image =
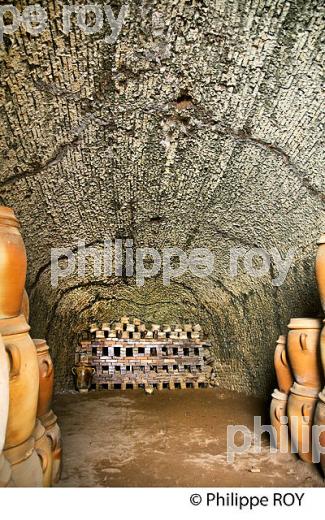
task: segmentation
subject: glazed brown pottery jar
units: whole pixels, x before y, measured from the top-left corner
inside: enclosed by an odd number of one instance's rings
[[[37,412],[37,417],[43,416],[51,410],[52,397],[53,393],[54,375],[53,364],[49,352],[49,348],[45,340],[39,339],[33,339],[36,349],[39,368],[39,390]]]
[[[35,440],[31,436],[28,440],[18,446],[5,450],[4,454],[11,466],[12,475],[11,477],[14,487],[43,487],[43,474],[40,457],[37,454],[35,447]]]
[[[316,389],[310,388],[294,383],[289,396],[287,409],[290,433],[291,437],[291,443],[297,453],[302,460],[309,463],[313,463],[313,451],[312,428],[315,410],[318,398],[318,392]]]
[[[95,373],[95,369],[89,365],[83,364],[81,363],[72,368],[72,372],[75,377],[75,383],[76,387],[80,393],[87,393],[91,387],[93,374]]]
[[[273,440],[273,445],[277,448],[281,450],[281,453],[286,453],[290,452],[290,446],[288,433],[287,416],[287,407],[288,395],[285,393],[275,389],[272,395],[272,399],[270,409],[270,413],[271,425],[274,427],[276,434],[275,438]]]
[[[289,330],[287,350],[290,364],[296,381],[299,385],[303,385],[315,388],[319,391],[323,383],[323,373],[320,358],[320,338],[321,320],[312,318],[292,318],[288,326]]]
[[[20,313],[25,284],[27,264],[26,252],[23,240],[19,231],[19,224],[12,209],[0,205],[0,256],[1,260],[0,267],[0,319],[8,318],[18,316]]]
[[[9,401],[9,410],[5,444],[5,449],[11,448],[20,444],[27,440],[32,435],[35,425],[39,386],[39,371],[35,346],[29,335],[30,328],[26,322],[25,317],[22,315],[15,318],[0,320],[0,331],[9,358],[10,364]]]
[[[46,431],[46,435],[47,435],[51,442],[52,458],[52,484],[59,482],[61,474],[62,447],[61,442],[61,432],[59,427],[57,423],[57,418],[51,409],[51,411],[39,418]]]
[[[294,382],[292,372],[288,362],[286,348],[286,336],[279,336],[276,347],[274,355],[274,363],[275,369],[278,385],[280,392],[288,393]]]
[[[320,297],[322,308],[325,313],[325,234],[323,234],[317,242],[318,248],[316,258],[316,264],[315,268],[316,272],[316,278]]]
[[[52,465],[53,460],[52,453],[52,444],[50,438],[46,435],[46,431],[44,427],[41,422],[37,419],[35,429],[33,434],[35,441],[35,449],[37,453],[41,460],[41,464],[43,473],[43,487],[50,487],[52,484]]]

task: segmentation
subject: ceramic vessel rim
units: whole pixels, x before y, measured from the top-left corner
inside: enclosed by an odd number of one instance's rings
[[[288,398],[288,394],[285,393],[280,391],[279,389],[274,389],[273,393],[271,394],[274,399],[281,401],[287,401]]]
[[[321,321],[323,321],[319,318],[291,318],[291,319],[288,325],[288,329],[300,329],[304,328],[309,329],[320,329],[321,327]]]
[[[20,314],[20,315],[15,317],[9,318],[0,319],[0,334],[4,337],[20,334],[26,333],[30,331],[30,327],[27,322],[24,314]]]
[[[302,397],[312,398],[316,398],[318,396],[319,392],[319,388],[306,387],[295,382],[294,383],[290,390],[291,393]]]
[[[7,221],[11,225],[18,228],[19,227],[19,223],[12,208],[4,206],[0,206],[0,226],[2,220]]]

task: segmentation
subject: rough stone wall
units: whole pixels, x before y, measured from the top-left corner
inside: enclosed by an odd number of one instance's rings
[[[316,240],[324,222],[324,175],[321,165],[321,86],[322,58],[320,42],[323,15],[320,1],[171,0],[129,1],[129,11],[116,44],[105,44],[104,34],[86,35],[74,26],[68,37],[62,33],[62,1],[39,2],[48,10],[50,28],[35,38],[20,30],[0,44],[1,62],[1,202],[14,208],[20,220],[29,258],[28,291],[30,296],[33,336],[47,337],[55,361],[58,389],[71,384],[70,372],[77,332],[92,320],[115,319],[125,313],[146,320],[169,322],[188,320],[201,323],[212,342],[219,369],[221,385],[264,396],[274,384],[272,357],[277,334],[284,333],[289,317],[316,314],[320,310],[313,270]],[[209,247],[216,259],[213,272],[206,280],[187,274],[164,287],[160,275],[138,288],[132,278],[95,276],[89,271],[85,278],[74,273],[61,280],[56,290],[50,284],[50,247],[75,247],[79,237],[89,246],[102,250],[104,238],[133,238],[135,246],[178,247],[188,251],[196,247]],[[271,284],[272,273],[255,279],[240,269],[237,278],[229,276],[229,256],[231,247],[277,247],[283,256],[291,246],[296,248],[294,263],[284,284],[277,288]],[[112,6],[116,15],[123,3],[116,1]],[[21,9],[27,2],[16,2]]]

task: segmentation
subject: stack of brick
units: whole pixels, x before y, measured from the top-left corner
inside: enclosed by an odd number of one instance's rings
[[[87,339],[81,341],[76,352],[76,363],[89,363],[96,371],[93,378],[93,386],[97,388],[122,389],[144,387],[151,387],[159,389],[168,388],[195,388],[208,386],[211,368],[205,364],[204,358],[208,345],[201,340],[201,327],[189,325],[180,326],[156,325],[146,326],[136,319],[132,323],[125,317],[111,328],[105,323],[100,329],[96,325],[92,325]]]

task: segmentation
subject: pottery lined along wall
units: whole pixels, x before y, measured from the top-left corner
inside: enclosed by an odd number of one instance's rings
[[[320,464],[325,477],[325,456],[320,451],[325,448],[325,431],[318,430],[316,443],[312,436],[313,425],[325,428],[325,355],[325,320],[314,318],[292,318],[288,325],[288,337],[280,336],[275,350],[274,363],[279,390],[275,388],[272,398],[270,410],[271,423],[275,428],[277,435],[274,443],[285,452],[288,448],[288,440],[303,461],[311,463],[320,459]],[[325,311],[325,235],[322,236],[318,242],[315,271],[323,311]],[[286,426],[281,428],[281,418],[287,419],[290,433],[290,439],[286,438]]]
[[[38,487],[49,486],[59,478],[61,462],[61,446],[60,433],[51,406],[54,376],[52,363],[45,340],[33,340],[30,336],[28,295],[25,290],[26,269],[27,267],[25,247],[19,230],[19,224],[11,208],[0,207],[0,380],[0,486]]]

